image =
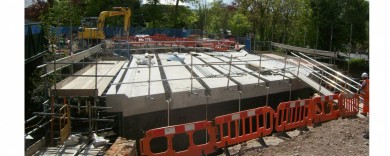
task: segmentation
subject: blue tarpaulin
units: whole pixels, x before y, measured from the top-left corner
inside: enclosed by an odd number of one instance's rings
[[[201,31],[200,30],[186,29],[175,29],[165,28],[167,29],[161,28],[149,28],[135,27],[131,27],[130,30],[130,36],[133,36],[141,34],[153,35],[156,34],[164,34],[170,37],[174,37],[185,38],[190,36],[191,35],[196,34],[200,35]],[[104,32],[106,37],[109,38],[116,36],[123,36],[125,35],[123,29],[123,27],[104,27]],[[68,35],[70,32],[71,28],[69,27],[52,27],[51,30],[56,34],[54,35],[61,36]],[[41,33],[42,29],[40,25],[31,25],[32,33],[33,35]],[[78,27],[72,27],[72,31],[75,32],[77,31]],[[27,35],[28,26],[26,24],[25,29],[25,35]]]

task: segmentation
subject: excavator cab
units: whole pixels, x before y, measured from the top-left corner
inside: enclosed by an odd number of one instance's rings
[[[105,38],[103,30],[98,30],[97,26],[98,22],[98,17],[85,17],[87,18],[83,18],[81,22],[82,26],[78,28],[78,37],[81,39],[103,39]]]
[[[105,35],[103,29],[105,21],[107,17],[118,16],[124,16],[124,29],[127,34],[128,34],[128,30],[130,26],[130,23],[131,11],[129,8],[125,7],[114,7],[113,9],[117,10],[115,11],[102,11],[99,16],[100,17],[92,17],[84,18],[82,22],[82,26],[79,30],[78,35],[79,39],[86,40],[90,39],[95,40],[93,39],[99,40],[97,39],[101,40],[105,39]]]
[[[90,28],[93,27],[97,27],[98,17],[86,17],[84,18],[83,18],[81,22],[83,28],[84,27]]]

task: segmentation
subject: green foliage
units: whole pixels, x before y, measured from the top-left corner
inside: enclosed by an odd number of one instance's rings
[[[363,59],[352,59],[349,61],[350,67],[350,69],[354,69],[355,70],[359,73],[361,73],[367,70],[366,67],[367,69],[367,64],[365,60]]]
[[[32,116],[32,112],[36,112],[41,111],[42,104],[46,98],[43,91],[44,91],[43,80],[40,76],[42,74],[41,70],[34,68],[25,66],[25,71],[26,69],[25,76],[25,119],[29,118]]]
[[[356,77],[356,78],[360,77],[360,75],[364,72],[369,72],[369,66],[368,62],[367,62],[363,59],[352,59],[350,60],[344,61],[338,64],[338,68],[339,68],[344,71],[348,71],[348,62],[349,64],[349,70],[351,77]]]
[[[227,5],[224,3],[222,3],[222,0],[216,0],[211,3],[211,8],[207,11],[208,13],[205,20],[206,20],[206,29],[208,33],[213,33],[217,34],[221,33],[221,30],[227,30],[230,28],[228,27],[229,23],[228,22],[230,18],[232,13],[227,9]]]
[[[251,25],[249,21],[246,16],[240,13],[236,13],[232,18],[230,18],[229,22],[229,26],[233,34],[240,36],[242,36],[250,32],[251,28]]]
[[[318,43],[318,49],[324,49],[329,50],[330,44],[331,33],[333,30],[332,41],[332,47],[333,47],[342,51],[346,51],[347,50],[345,45],[349,45],[351,34],[351,23],[352,25],[352,45],[361,44],[367,44],[364,42],[368,40],[368,21],[368,2],[364,0],[339,0],[335,1],[329,0],[324,1],[322,0],[311,0],[311,7],[313,11],[313,14],[311,18],[313,28],[319,26]]]
[[[195,21],[193,28],[197,28],[202,30],[203,32],[205,25],[206,21],[205,17],[206,18],[207,11],[208,11],[206,3],[199,2],[196,10],[195,11],[197,17],[197,21]]]
[[[117,0],[113,1],[91,0],[78,1],[70,0],[53,0],[53,4],[49,11],[44,19],[50,23],[49,25],[60,25],[64,26],[69,25],[70,18],[73,25],[78,25],[82,16],[98,16],[102,10],[111,10],[115,6],[129,7],[132,9],[131,26],[143,26],[157,28],[181,28],[200,29],[209,33],[220,34],[222,30],[232,30],[232,34],[242,36],[248,33],[254,34],[256,40],[271,41],[304,47],[308,46],[314,48],[325,50],[340,51],[346,51],[350,40],[351,22],[352,24],[352,49],[360,48],[367,49],[369,44],[368,39],[368,27],[369,21],[368,2],[364,0],[256,0],[236,0],[231,4],[226,4],[221,0],[215,0],[210,3],[204,3],[207,1],[195,0],[171,0],[175,5],[161,5],[159,0],[147,0],[148,4],[140,6],[140,1],[136,0]],[[119,17],[108,18],[106,24],[117,26],[121,26],[122,21]],[[177,5],[179,1],[193,4],[197,4],[197,9],[193,10],[187,7]],[[317,26],[318,28],[318,44],[316,48],[317,40]]]
[[[162,5],[158,6],[158,7],[153,4],[145,4],[141,9],[142,14],[143,12],[143,17],[146,22],[146,27],[151,28],[174,28],[175,26],[175,19],[174,19],[176,16],[174,10],[173,12],[175,6],[169,5]],[[196,19],[196,14],[190,10],[186,7],[182,6],[179,6],[178,9],[180,13],[176,24],[178,28],[191,28],[194,23],[196,22],[197,18]]]
[[[98,17],[101,12],[104,11],[112,10],[116,3],[119,3],[116,1],[98,0],[86,0],[84,4],[85,7],[84,8],[85,11],[84,14],[85,17]],[[125,5],[121,5],[121,7],[126,7]]]
[[[44,24],[55,26],[59,25],[64,26],[68,26],[70,25],[70,21],[72,21],[72,25],[79,25],[83,14],[82,10],[80,6],[76,5],[70,0],[65,0],[59,1],[61,0],[55,0],[53,6],[49,8],[48,12],[42,15],[41,19]]]

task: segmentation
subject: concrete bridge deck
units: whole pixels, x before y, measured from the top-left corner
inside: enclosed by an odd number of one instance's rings
[[[190,67],[191,63],[191,55],[187,53],[179,53],[175,56],[171,53],[162,53],[154,54],[153,62],[151,70],[151,81],[156,80],[163,80],[161,72],[164,72],[171,92],[171,96],[167,96],[167,88],[162,81],[150,82],[150,96],[153,100],[147,98],[148,94],[148,79],[149,71],[146,65],[137,64],[136,60],[145,58],[145,55],[133,55],[134,59],[130,64],[126,62],[124,67],[128,66],[132,69],[121,69],[113,83],[117,85],[112,85],[106,93],[107,97],[106,102],[107,106],[113,108],[108,110],[112,112],[123,112],[123,116],[129,116],[159,111],[168,109],[167,101],[168,99],[170,109],[177,109],[200,105],[218,103],[226,101],[256,97],[288,91],[290,90],[290,86],[288,81],[290,77],[292,79],[291,90],[303,89],[309,87],[307,84],[301,81],[293,75],[287,72],[283,73],[281,69],[284,68],[283,60],[274,55],[270,54],[261,58],[262,65],[262,70],[269,72],[261,74],[258,78],[258,73],[247,67],[249,63],[258,64],[260,57],[256,55],[240,52],[212,52],[208,53],[197,53],[193,58],[193,64],[206,64],[204,65],[193,65],[193,72],[201,78],[193,80],[193,92],[198,94],[189,94],[191,87],[191,71],[182,66],[172,67],[163,67],[166,65],[178,65],[184,63]],[[233,54],[231,73],[231,78],[226,78],[229,71],[229,66],[227,62]],[[184,58],[183,62],[167,59],[176,56],[178,58]],[[301,70],[300,72],[305,75],[309,75],[309,71]],[[295,68],[295,65],[287,64],[285,68]],[[160,58],[160,71],[156,58]],[[183,80],[170,80],[177,78],[188,78]],[[207,88],[210,88],[210,94],[207,94]],[[266,87],[267,83],[269,87],[268,92]],[[144,67],[140,68],[133,69],[136,67]],[[227,85],[229,79],[229,87]],[[124,84],[129,82],[132,84]]]

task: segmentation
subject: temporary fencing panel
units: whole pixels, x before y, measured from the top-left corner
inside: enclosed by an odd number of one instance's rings
[[[310,99],[306,99],[304,100],[300,100],[280,103],[277,109],[275,116],[276,116],[276,120],[275,129],[279,132],[294,129],[296,128],[305,126],[310,125],[310,116],[309,118],[310,112],[309,113],[310,107]]]
[[[219,116],[215,118],[215,124],[219,130],[218,135],[220,136],[220,140],[216,144],[218,148],[220,148],[236,144],[241,142],[246,141],[268,135],[272,133],[273,127],[273,118],[274,110],[270,107],[259,107],[261,108],[252,109],[230,114]]]
[[[340,116],[346,117],[356,115],[359,110],[359,94],[333,94],[335,95],[324,96],[301,100],[285,102],[280,103],[275,112],[271,107],[261,107],[230,114],[219,116],[214,119],[214,125],[209,121],[202,121],[186,124],[154,129],[147,131],[145,137],[140,140],[140,149],[142,155],[202,155],[214,153],[217,148],[223,148],[250,140],[269,135],[272,133],[274,128],[279,132],[290,130],[301,127],[307,126],[312,124],[336,119]],[[163,143],[167,145],[165,151],[157,151],[152,149],[154,141],[159,138],[164,138]],[[196,143],[197,138],[193,135],[201,130],[205,130],[202,134],[208,133],[208,138],[205,143]],[[175,142],[185,142],[186,147],[180,149],[175,146]],[[189,139],[181,139],[185,137]]]
[[[140,140],[140,145],[141,155],[157,155],[155,156],[164,155],[198,155],[214,153],[216,149],[215,148],[215,144],[216,140],[215,135],[215,127],[212,126],[210,121],[198,121],[200,122],[195,122],[187,124],[178,125],[160,128],[149,130],[146,133],[144,138]],[[152,147],[155,142],[152,140],[162,138],[166,140],[165,142],[167,146],[166,150],[161,152],[154,152]],[[198,141],[195,140],[194,133],[202,130],[206,130],[209,137],[204,144],[195,143]],[[180,151],[174,148],[175,144],[187,145],[187,148]],[[189,138],[187,139],[175,139],[175,137],[180,138],[180,135]],[[157,143],[157,146],[162,144]]]
[[[340,116],[341,116],[345,117],[352,116],[356,115],[359,111],[359,95],[357,94],[340,94],[338,99],[340,111]]]
[[[338,106],[335,101],[333,101],[338,99],[338,94],[335,94],[333,95],[326,96],[314,97],[312,100],[311,110],[312,120],[313,123],[317,123],[331,120],[336,119],[339,117],[339,111],[338,107],[336,109],[335,106]],[[319,108],[319,110],[315,109],[318,108]]]

